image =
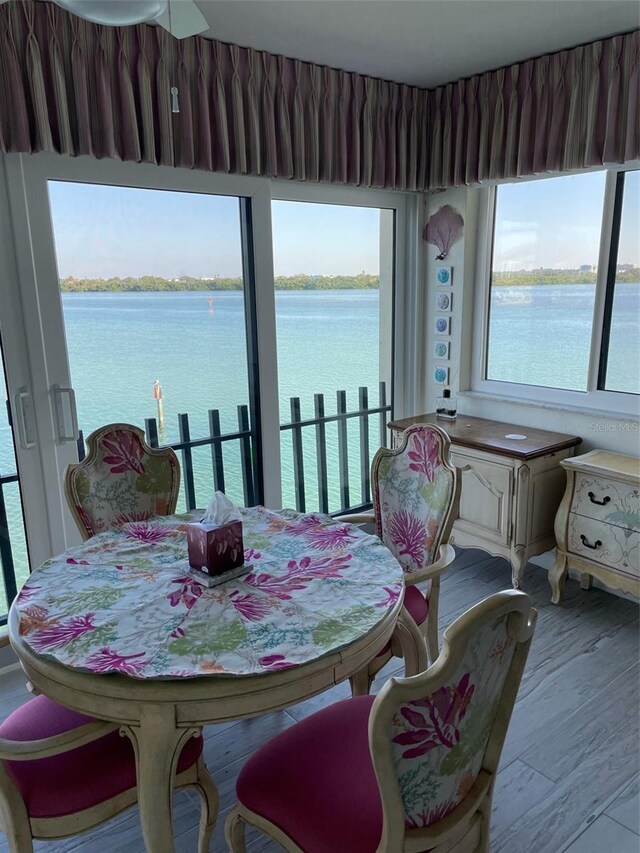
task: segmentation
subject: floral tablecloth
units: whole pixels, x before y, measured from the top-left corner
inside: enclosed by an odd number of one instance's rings
[[[130,523],[98,535],[35,569],[16,600],[22,638],[36,652],[70,667],[98,673],[118,672],[139,678],[184,678],[210,674],[253,675],[303,664],[340,649],[368,633],[396,602],[404,587],[401,567],[378,539],[355,527],[318,514],[301,515],[289,510],[276,512],[260,507],[242,510],[246,562],[252,566],[251,573],[208,590],[188,573],[186,522],[200,519],[203,511]]]

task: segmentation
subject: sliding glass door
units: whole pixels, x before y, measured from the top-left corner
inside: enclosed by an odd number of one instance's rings
[[[66,505],[63,487],[65,468],[83,455],[87,435],[105,423],[128,422],[145,429],[149,443],[173,445],[184,470],[179,508],[205,506],[215,488],[224,490],[236,503],[337,511],[370,501],[369,462],[376,448],[385,441],[398,363],[392,356],[399,311],[394,311],[394,284],[404,279],[395,247],[406,217],[404,196],[342,188],[273,184],[266,180],[44,154],[35,156],[7,155],[0,162],[7,178],[0,190],[1,255],[0,260],[0,331],[6,344],[7,384],[13,427],[1,440],[16,445],[27,538],[13,537],[14,562],[35,566],[80,538]]]
[[[217,487],[240,505],[264,501],[256,285],[252,202],[264,189],[248,182],[216,181],[218,193],[192,173],[52,158],[8,157],[6,162],[12,227],[31,238],[15,242],[17,272],[6,301],[25,316],[24,350],[17,362],[30,375],[13,403],[14,423],[24,423],[40,491],[46,503],[45,524],[28,523],[33,489],[23,494],[27,524],[40,544],[38,559],[57,553],[79,538],[67,508],[62,486],[67,465],[84,456],[86,436],[105,423],[127,422],[143,428],[151,445],[170,444],[177,450],[182,469],[179,510],[206,505]],[[27,564],[25,545],[13,537],[14,564]],[[269,270],[263,280],[273,282]]]

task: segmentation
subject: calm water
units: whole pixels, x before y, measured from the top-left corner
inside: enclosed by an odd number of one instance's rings
[[[145,418],[157,416],[152,384],[157,378],[162,383],[165,420],[164,442],[178,441],[177,414],[188,412],[192,439],[208,435],[208,409],[219,408],[223,432],[237,430],[237,405],[248,404],[247,365],[243,293],[185,293],[63,294],[63,301],[71,375],[76,394],[79,424],[85,435],[106,422],[121,421],[144,425]],[[369,406],[377,406],[379,375],[379,291],[348,291],[326,292],[277,292],[276,299],[281,423],[290,421],[290,396],[300,396],[302,416],[313,416],[314,393],[324,393],[327,414],[336,412],[336,390],[346,390],[349,411],[357,408],[359,385],[370,387]],[[26,576],[26,557],[21,531],[17,485],[5,487],[12,543],[20,579]],[[193,449],[197,504],[206,505],[213,491],[211,453],[208,447]],[[238,442],[224,444],[226,488],[230,498],[241,504],[243,500]],[[317,509],[314,429],[307,429],[305,443],[307,510]],[[327,425],[330,509],[339,510],[336,427]],[[285,433],[282,440],[283,505],[295,506],[291,436]],[[349,425],[352,502],[359,503],[358,425],[355,421]],[[0,472],[15,471],[14,454],[5,420],[0,425]],[[370,428],[371,448],[379,446],[377,423]]]
[[[157,414],[152,385],[159,378],[164,392],[165,442],[178,440],[177,414],[189,413],[192,438],[207,435],[207,409],[219,408],[224,431],[237,428],[236,405],[248,403],[243,293],[182,293],[170,294],[64,294],[63,299],[72,381],[76,389],[79,423],[85,434],[105,423],[118,420],[144,425],[144,419]],[[370,405],[377,405],[379,373],[378,291],[341,291],[337,292],[280,292],[276,293],[281,423],[290,420],[289,397],[300,396],[303,416],[313,416],[313,394],[325,393],[327,415],[335,410],[336,390],[347,390],[349,410],[357,408],[358,387],[365,384],[370,390]],[[592,285],[500,288],[492,303],[489,375],[507,381],[578,388],[586,379],[594,289]],[[609,377],[611,386],[627,390],[640,389],[638,346],[640,335],[640,284],[620,286],[617,290]],[[25,550],[21,534],[17,486],[5,487],[11,536],[20,579],[26,576]],[[194,450],[196,496],[200,505],[207,503],[213,489],[209,448]],[[237,442],[231,442],[225,449],[226,488],[233,500],[243,502]],[[307,429],[305,448],[308,510],[317,508],[314,429]],[[327,426],[331,509],[338,509],[337,441],[335,427]],[[283,504],[294,505],[292,452],[289,433],[282,442]],[[349,434],[352,502],[359,502],[358,424],[352,423]],[[0,472],[15,471],[15,461],[5,419],[0,422]],[[370,447],[379,446],[377,422],[370,429]]]
[[[559,285],[505,287],[493,288],[490,315],[490,329],[487,378],[504,381],[583,391],[587,386],[591,330],[596,285]],[[606,387],[610,390],[640,393],[640,283],[616,286],[613,310]]]

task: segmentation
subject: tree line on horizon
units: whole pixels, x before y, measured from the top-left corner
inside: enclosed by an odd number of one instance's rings
[[[597,275],[596,271],[582,271],[578,269],[550,269],[522,270],[505,272],[493,271],[491,280],[494,286],[541,285],[552,284],[596,284]],[[619,270],[616,275],[616,283],[640,283],[640,267],[628,270]]]
[[[60,280],[61,292],[122,292],[241,291],[243,287],[242,277],[203,279],[185,276],[178,279],[170,279],[154,276],[141,277],[83,278],[68,277]],[[379,276],[363,274],[355,276],[314,276],[306,274],[298,274],[293,276],[279,276],[275,278],[275,290],[303,291],[361,289],[379,289]],[[513,286],[565,284],[596,284],[596,273],[577,270],[544,269],[531,271],[492,272],[492,282],[493,286]],[[640,269],[618,271],[616,281],[620,283],[636,283],[640,281]]]
[[[81,279],[70,277],[59,281],[62,292],[111,292],[166,291],[170,292],[187,291],[241,291],[243,287],[243,279],[239,277],[204,279],[185,276],[178,279],[168,279],[152,276],[141,277]],[[280,276],[275,278],[275,290],[326,290],[349,289],[379,289],[379,276],[362,274],[355,276],[315,276],[299,274],[292,276]]]

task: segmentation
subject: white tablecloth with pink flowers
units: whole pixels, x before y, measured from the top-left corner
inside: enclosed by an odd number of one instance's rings
[[[403,589],[402,568],[378,539],[357,527],[317,514],[301,515],[290,510],[278,512],[259,507],[242,510],[246,564],[252,565],[249,574],[209,589],[189,575],[185,525],[202,517],[202,511],[129,523],[97,536],[51,560],[33,572],[16,600],[21,638],[32,650],[72,668],[98,673],[120,672],[141,679],[186,678],[212,674],[235,676],[254,675],[307,663],[348,645],[372,630],[395,604]]]

